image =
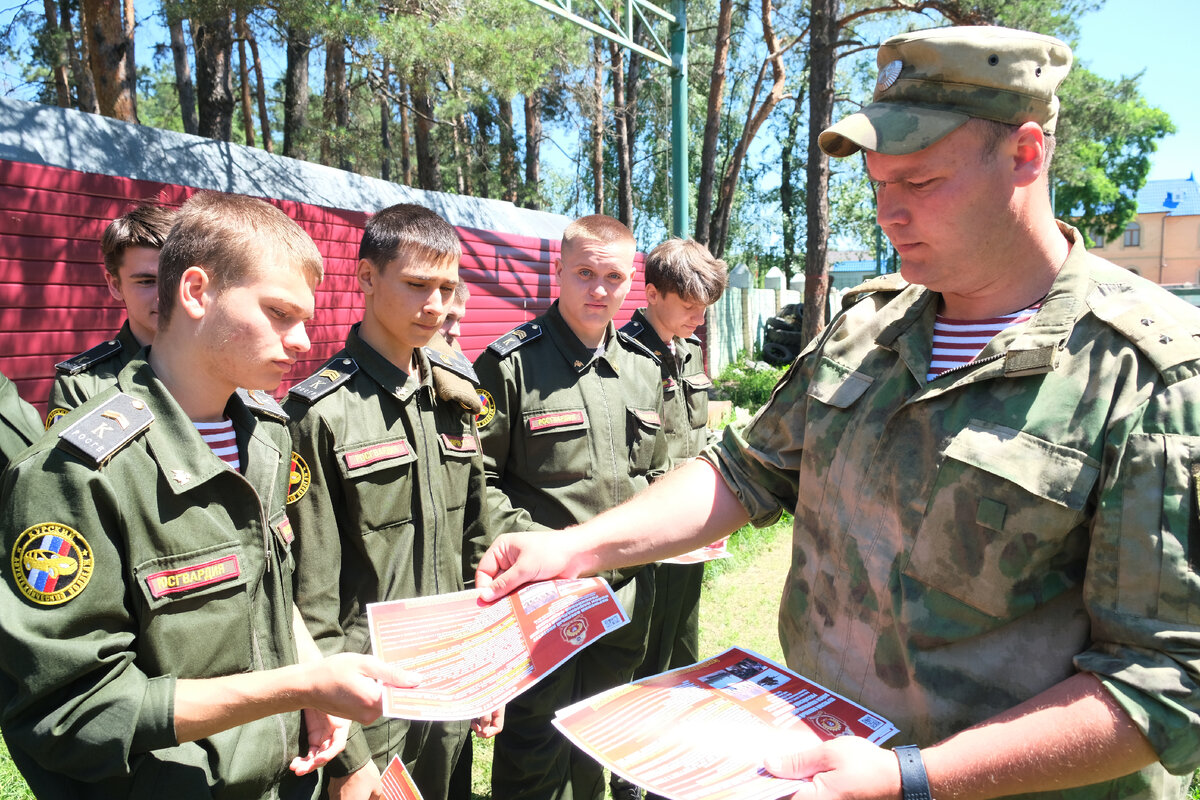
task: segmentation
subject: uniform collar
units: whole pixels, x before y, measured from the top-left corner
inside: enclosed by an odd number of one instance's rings
[[[364,372],[387,393],[405,403],[419,389],[431,386],[429,363],[421,348],[415,348],[413,352],[413,362],[417,369],[417,381],[410,380],[409,374],[386,358],[362,339],[359,333],[360,323],[354,323],[346,339],[346,350]]]
[[[545,325],[559,350],[567,361],[577,372],[582,373],[595,361],[603,359],[616,369],[616,365],[613,355],[613,350],[618,347],[615,327],[611,321],[607,324],[603,344],[603,354],[598,356],[594,350],[585,346],[563,318],[556,300],[547,311],[545,317]]]
[[[144,347],[140,344],[132,333],[129,321],[126,319],[117,334],[115,338],[120,344],[122,348],[122,352],[126,359],[132,360],[139,352]]]

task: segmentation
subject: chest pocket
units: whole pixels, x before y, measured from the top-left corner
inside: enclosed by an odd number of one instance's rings
[[[527,461],[525,468],[538,485],[561,484],[590,477],[592,459],[588,444],[589,422],[585,409],[580,408],[538,409],[523,414]]]
[[[1087,546],[1084,506],[1099,475],[1098,464],[1082,452],[1009,428],[974,420],[948,444],[905,572],[920,582],[994,618],[1008,619],[1025,613],[1080,583]]]
[[[662,420],[657,410],[627,407],[627,432],[630,456],[630,472],[634,475],[645,475],[654,465],[654,458],[658,434],[662,428]]]
[[[135,566],[133,572],[142,607],[138,657],[143,669],[151,674],[170,673],[199,678],[242,672],[252,667],[251,605],[249,587],[259,566],[250,564],[241,543],[228,542],[222,544],[147,560]],[[220,642],[222,646],[214,648],[212,642]]]
[[[699,373],[694,375],[683,377],[682,382],[684,389],[689,420],[693,429],[706,427],[708,419],[708,389],[713,385],[711,379],[705,374]]]
[[[479,439],[469,430],[456,433],[447,433],[443,432],[438,434],[438,445],[446,481],[444,498],[448,509],[457,509],[465,506],[469,489],[470,472],[473,460],[480,456]]]
[[[347,488],[347,511],[360,521],[361,532],[365,534],[412,520],[412,474],[417,458],[414,448],[406,437],[394,437],[346,445],[335,449],[335,457]]]

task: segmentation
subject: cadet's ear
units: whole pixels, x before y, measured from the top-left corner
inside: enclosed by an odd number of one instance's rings
[[[374,262],[366,258],[358,260],[356,275],[359,287],[363,294],[368,296],[373,294],[374,284],[377,273]]]
[[[1017,185],[1023,187],[1030,185],[1042,176],[1046,154],[1046,144],[1045,135],[1038,124],[1034,122],[1026,122],[1021,125],[1009,141],[1012,151],[1014,174]]]
[[[187,315],[194,320],[199,320],[204,316],[210,299],[205,293],[211,288],[211,280],[207,272],[199,266],[190,266],[182,275],[176,295],[176,301]]]

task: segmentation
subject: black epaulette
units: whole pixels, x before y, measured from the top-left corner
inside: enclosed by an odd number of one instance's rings
[[[284,422],[289,421],[290,417],[270,394],[260,389],[248,390],[239,387],[237,394],[247,408],[253,412]]]
[[[445,344],[445,349],[437,348],[433,346],[424,346],[423,351],[430,362],[432,366],[443,368],[477,385],[479,380],[469,360],[459,351]]]
[[[317,401],[345,383],[358,371],[358,365],[353,359],[342,356],[330,360],[317,372],[305,380],[293,386],[289,392],[289,397],[293,396],[310,404]]]
[[[113,397],[75,421],[58,435],[61,440],[69,444],[90,462],[97,466],[103,465],[118,451],[147,429],[154,420],[154,416],[144,401],[118,391]]]
[[[503,335],[489,345],[488,349],[503,358],[521,346],[541,336],[543,332],[541,323],[530,321]]]
[[[99,344],[71,358],[55,364],[56,372],[72,376],[77,374],[97,363],[112,356],[121,351],[123,347],[120,341],[115,338]]]
[[[878,276],[847,290],[842,296],[841,303],[842,309],[845,310],[851,307],[868,295],[877,292],[900,292],[909,285],[898,272]]]
[[[702,341],[698,336],[693,333],[691,336],[687,337],[685,341],[700,346],[704,345]]]
[[[646,326],[641,322],[635,319],[632,319],[619,329],[620,332],[632,337],[638,337],[646,330]]]
[[[618,339],[628,344],[634,351],[651,359],[656,363],[661,363],[660,356],[636,338],[626,333],[623,328],[617,332]]]

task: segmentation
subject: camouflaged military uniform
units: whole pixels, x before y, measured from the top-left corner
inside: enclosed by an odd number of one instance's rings
[[[708,390],[713,383],[705,372],[701,342],[696,336],[684,340],[676,337],[674,354],[659,336],[642,309],[638,309],[631,320],[620,330],[636,339],[653,352],[660,364],[663,398],[663,426],[670,458],[673,466],[697,456],[710,439],[708,426]],[[633,676],[639,679],[699,661],[698,624],[699,608],[704,569],[704,564],[656,564],[655,568],[655,595],[650,624],[646,657]]]
[[[369,603],[462,591],[465,565],[488,545],[486,486],[473,416],[480,406],[469,361],[439,338],[413,355],[420,375],[408,375],[360,339],[357,324],[350,332],[345,347],[310,378],[292,388],[287,400],[295,451],[288,511],[297,534],[296,602],[322,653],[371,652],[365,605]],[[329,766],[331,774],[346,775],[373,758],[381,771],[399,753],[427,800],[446,797],[450,771],[469,732],[469,722],[418,722],[384,718],[362,730],[356,726],[345,753]]]
[[[938,295],[891,275],[876,281],[806,350],[741,436],[729,431],[721,445],[706,451],[757,525],[776,519],[782,509],[795,509],[793,562],[780,609],[780,632],[789,666],[893,720],[906,740],[925,746],[1005,710],[1082,670],[1094,674],[1142,730],[1173,777],[1159,764],[1110,783],[1044,795],[1079,798],[1179,796],[1200,759],[1200,591],[1196,478],[1200,460],[1200,312],[1129,272],[1085,253],[1078,232],[1062,226],[1075,245],[1034,319],[999,334],[973,363],[926,382]]]
[[[662,433],[662,393],[658,367],[645,347],[609,326],[602,356],[582,344],[561,316],[556,302],[545,314],[496,340],[475,362],[485,403],[478,422],[497,532],[543,528],[560,529],[585,520],[632,497],[667,467],[666,443]],[[595,761],[573,749],[550,723],[557,708],[627,681],[644,656],[653,585],[653,571],[636,569],[607,574],[632,622],[593,644],[507,706],[504,729],[494,741],[492,795],[498,798],[597,798],[604,791],[602,770]]]
[[[176,679],[217,677],[296,663],[292,624],[290,529],[284,508],[290,447],[281,409],[265,393],[238,391],[225,408],[235,428],[244,473],[235,472],[215,455],[146,362],[137,358],[119,374],[116,385],[72,413],[6,472],[0,492],[0,528],[8,561],[0,594],[0,724],[14,759],[37,796],[48,798],[248,798],[311,797],[316,777],[296,778],[287,768],[301,746],[300,713],[281,714],[242,725],[196,742],[177,744],[173,714]]]
[[[45,424],[46,430],[67,413],[116,383],[117,374],[138,354],[142,347],[132,333],[127,320],[122,326],[115,337],[100,343],[80,354],[55,365],[56,377],[51,389],[48,404],[49,411]]]
[[[8,463],[36,441],[41,436],[43,429],[40,418],[34,408],[21,399],[14,384],[4,375],[0,373],[0,474],[2,474]]]

